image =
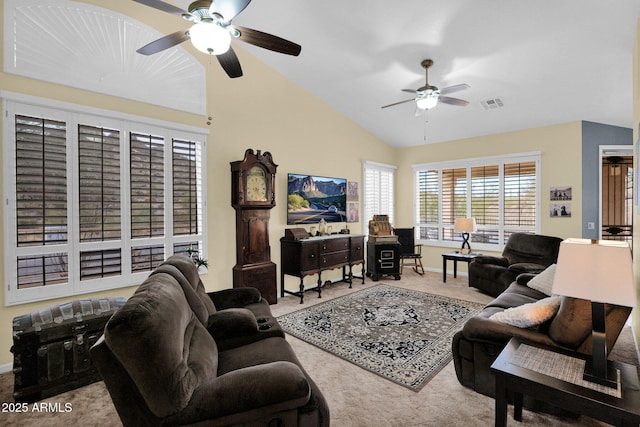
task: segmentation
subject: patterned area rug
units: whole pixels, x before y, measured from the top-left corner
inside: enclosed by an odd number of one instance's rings
[[[485,305],[386,285],[379,285],[281,316],[277,319],[287,333],[414,391],[418,391],[452,359],[451,347],[452,337],[463,325],[467,319],[477,314]]]

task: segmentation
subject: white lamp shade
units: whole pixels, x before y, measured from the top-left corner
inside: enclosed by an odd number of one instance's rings
[[[477,231],[477,226],[475,218],[471,217],[472,218],[456,218],[454,225],[454,232],[464,232],[471,233]]]
[[[552,289],[553,293],[592,301],[630,307],[635,307],[635,295],[631,252],[628,243],[619,241],[594,241],[586,239],[566,239],[561,244]]]
[[[433,108],[437,105],[438,101],[438,93],[431,90],[428,90],[424,96],[416,100],[416,104],[418,108],[423,109],[429,109]]]
[[[228,30],[215,23],[207,21],[201,21],[190,28],[189,33],[192,44],[195,48],[204,53],[212,55],[218,55],[223,54],[229,50],[231,40],[231,36]]]

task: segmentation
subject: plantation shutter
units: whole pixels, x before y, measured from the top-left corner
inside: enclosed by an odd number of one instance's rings
[[[481,240],[487,242],[498,242],[500,219],[500,190],[499,165],[489,165],[487,166],[471,167],[471,216],[476,218],[479,230],[474,235],[474,239]]]
[[[463,218],[467,217],[466,211],[467,211],[466,201],[467,197],[467,172],[466,168],[456,168],[452,169],[442,169],[442,203],[441,207],[442,215],[442,224],[450,226],[454,224],[456,218]],[[443,227],[443,240],[453,240],[453,227]]]
[[[131,211],[131,238],[159,237],[164,235],[164,138],[157,136],[141,134],[131,132],[130,138]]]
[[[15,115],[15,207],[17,242],[16,268],[18,289],[64,283],[68,281],[68,257],[66,249],[53,252],[43,249],[49,245],[64,245],[68,242],[67,163],[66,159],[67,129],[65,122],[22,115]],[[42,246],[41,254],[31,255],[26,247]]]
[[[416,175],[417,183],[417,205],[416,220],[419,227],[419,233],[420,239],[431,240],[438,240],[438,226],[440,218],[439,207],[439,187],[438,170],[419,170]]]
[[[120,146],[120,134],[118,130],[100,128],[84,125],[78,125],[79,160],[80,234],[80,242],[112,240],[121,239]]]
[[[66,124],[59,121],[16,115],[15,119],[16,157],[16,211],[18,246],[33,246],[67,243],[67,173],[66,150]]]
[[[197,151],[198,145],[195,141],[174,140],[173,141],[173,158],[172,163],[173,185],[173,231],[174,235],[182,235],[197,234],[199,231],[198,198],[198,187],[201,183],[198,180],[198,158]]]
[[[364,205],[362,218],[364,233],[368,235],[368,223],[373,217],[373,215],[382,214],[389,216],[389,220],[393,225],[394,215],[394,177],[395,167],[388,165],[365,161],[363,165],[364,186],[363,191]]]
[[[527,232],[535,232],[535,227],[537,215],[537,179],[536,162],[527,162],[509,163],[504,165],[504,196],[503,211],[505,231],[505,242],[511,233],[516,231]]]

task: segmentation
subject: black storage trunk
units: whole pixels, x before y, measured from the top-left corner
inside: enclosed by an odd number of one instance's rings
[[[125,298],[93,299],[77,300],[31,312],[13,319],[13,344],[11,351],[14,356],[13,370],[14,374],[14,399],[18,402],[32,402],[101,380],[101,378],[90,358],[89,350],[102,334],[106,323],[116,310],[126,302]]]

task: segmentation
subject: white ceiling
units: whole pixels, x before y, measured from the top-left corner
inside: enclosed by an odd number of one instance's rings
[[[236,42],[263,61],[390,145],[401,147],[445,141],[580,120],[632,128],[632,56],[636,23],[640,15],[640,0],[402,0],[397,2],[368,0],[255,0],[232,23],[274,34],[302,45],[300,57],[287,56]],[[409,103],[385,109],[380,106],[413,97],[400,89],[416,89],[424,84],[424,70],[419,63],[428,57],[436,63],[429,69],[429,83],[442,88],[463,83],[470,84],[470,89],[450,95],[470,101],[467,108],[441,104],[416,118],[414,103]],[[503,100],[504,108],[487,110],[480,103],[494,97]],[[178,6],[187,8],[189,0],[173,0]],[[253,71],[244,67],[245,77]]]

